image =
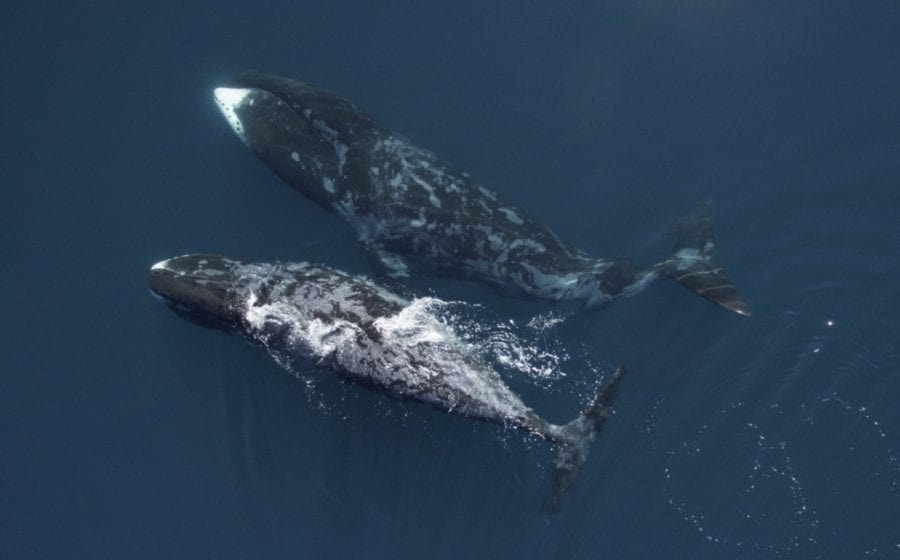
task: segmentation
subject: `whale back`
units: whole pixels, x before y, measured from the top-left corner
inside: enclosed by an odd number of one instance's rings
[[[241,278],[235,288],[247,337],[267,348],[276,360],[293,371],[310,363],[327,367],[341,376],[396,397],[426,402],[444,410],[470,417],[515,425],[530,421],[529,410],[484,360],[475,346],[462,340],[438,314],[443,302],[428,297],[407,301],[364,278],[309,263],[244,265],[236,274]]]

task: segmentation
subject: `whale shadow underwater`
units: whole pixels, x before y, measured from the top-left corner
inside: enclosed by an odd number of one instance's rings
[[[589,309],[641,290],[657,277],[668,277],[695,293],[739,315],[751,315],[750,307],[743,301],[724,269],[712,263],[714,236],[709,200],[699,203],[682,216],[670,230],[675,244],[668,259],[643,269],[626,260],[591,257],[562,241],[549,229],[500,195],[480,185],[475,179],[389,129],[347,99],[314,85],[263,72],[244,72],[213,92],[216,102],[235,133],[269,167],[289,185],[350,224],[378,273],[398,279],[415,272],[462,278],[493,286],[506,295],[552,301],[577,300]]]
[[[179,316],[205,327],[235,333],[265,347],[281,365],[314,364],[353,382],[397,398],[422,402],[449,413],[519,429],[550,442],[557,449],[552,473],[553,487],[550,509],[558,511],[561,496],[571,488],[584,464],[590,445],[604,426],[624,375],[624,368],[618,367],[577,418],[564,425],[551,424],[528,407],[503,381],[474,345],[466,342],[432,310],[433,298],[407,300],[363,277],[350,275],[326,266],[306,263],[263,263],[247,264],[218,255],[185,255],[157,263],[150,269],[148,281],[151,293]]]

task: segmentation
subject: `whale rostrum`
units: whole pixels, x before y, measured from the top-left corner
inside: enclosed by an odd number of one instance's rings
[[[639,291],[659,276],[670,277],[688,289],[721,306],[742,315],[750,315],[750,308],[741,298],[724,269],[712,263],[713,233],[709,201],[701,202],[687,212],[673,227],[675,243],[670,257],[653,266],[641,268],[627,260],[592,257],[561,241],[551,230],[498,193],[489,190],[468,175],[386,127],[349,100],[315,85],[261,72],[245,72],[215,91],[215,99],[233,130],[256,155],[288,184],[349,223],[380,273],[401,278],[418,271],[439,275],[460,277],[496,287],[508,295],[555,301],[578,300],[590,308]]]
[[[551,424],[531,409],[507,386],[474,345],[463,340],[449,323],[434,312],[435,300],[428,298],[407,300],[364,277],[354,276],[322,265],[280,262],[247,264],[217,255],[187,255],[159,262],[149,271],[149,286],[153,294],[177,314],[200,325],[241,335],[266,347],[282,365],[313,364],[333,372],[346,379],[383,392],[394,397],[422,402],[444,411],[470,418],[498,423],[532,433],[557,447],[553,473],[553,507],[558,507],[560,496],[571,486],[584,463],[588,449],[610,414],[610,407],[622,381],[624,369],[620,366],[576,419],[564,425]]]

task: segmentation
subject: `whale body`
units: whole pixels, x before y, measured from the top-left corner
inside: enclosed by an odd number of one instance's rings
[[[643,269],[626,260],[592,257],[561,241],[551,230],[496,192],[385,126],[350,101],[321,87],[267,73],[246,71],[215,91],[215,100],[234,131],[252,151],[282,179],[309,198],[349,222],[377,270],[396,279],[418,271],[473,280],[499,288],[504,294],[552,301],[579,300],[590,308],[639,291],[659,276],[667,276],[714,303],[744,316],[751,313],[723,269],[712,262],[713,232],[709,202],[700,203],[686,213],[673,228],[675,244],[668,259]]]
[[[620,367],[579,416],[567,425],[555,425],[545,420],[519,399],[482,357],[475,346],[465,342],[433,310],[431,298],[408,301],[366,278],[350,275],[325,266],[306,263],[245,263],[215,255],[188,255],[156,263],[148,273],[151,292],[177,314],[200,325],[241,335],[266,347],[281,364],[310,363],[332,371],[346,379],[399,398],[422,402],[454,414],[517,428],[547,440],[557,448],[553,474],[553,506],[558,506],[560,495],[570,487],[582,467],[590,444],[604,425],[625,370]]]

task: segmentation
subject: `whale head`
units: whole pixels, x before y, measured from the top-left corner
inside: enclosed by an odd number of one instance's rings
[[[177,314],[201,326],[232,332],[241,328],[241,318],[234,305],[234,288],[236,281],[234,266],[240,263],[215,255],[187,255],[162,261],[152,266],[149,273],[148,283],[152,294]]]
[[[344,98],[314,85],[260,72],[247,72],[237,76],[225,86],[214,89],[215,100],[230,126],[246,145],[278,175],[289,184],[320,203],[330,204],[335,200],[339,185],[352,179],[359,161],[358,153],[367,153],[368,146],[377,139],[381,127],[375,120]]]

